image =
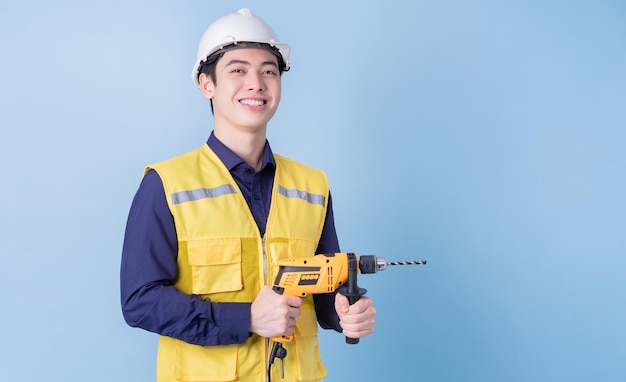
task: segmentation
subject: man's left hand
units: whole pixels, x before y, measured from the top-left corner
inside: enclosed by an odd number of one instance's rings
[[[340,324],[343,330],[343,334],[347,337],[354,338],[362,338],[368,336],[374,331],[374,327],[376,311],[371,298],[363,295],[356,303],[350,305],[347,297],[337,292],[335,299],[335,308],[340,320]]]

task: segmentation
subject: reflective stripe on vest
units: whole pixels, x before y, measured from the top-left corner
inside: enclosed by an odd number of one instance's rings
[[[300,190],[296,189],[287,189],[280,185],[279,184],[277,191],[279,194],[284,196],[288,198],[298,198],[306,201],[312,204],[317,204],[323,206],[325,205],[325,199],[324,195],[318,194],[312,194],[305,191]]]
[[[176,192],[171,195],[172,203],[177,204],[207,198],[214,198],[228,194],[237,194],[234,186],[230,184],[225,184],[212,188],[203,188],[186,191]]]

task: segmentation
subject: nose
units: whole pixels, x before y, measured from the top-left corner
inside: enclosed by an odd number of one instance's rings
[[[266,88],[265,87],[262,74],[255,71],[251,71],[248,73],[247,80],[247,86],[248,90],[255,91],[262,91]]]

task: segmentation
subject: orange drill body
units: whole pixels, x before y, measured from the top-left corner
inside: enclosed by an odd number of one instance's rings
[[[384,259],[371,255],[366,255],[358,257],[352,253],[333,253],[331,254],[319,254],[311,257],[294,259],[285,259],[278,262],[279,270],[272,289],[277,293],[293,296],[305,297],[310,294],[320,294],[331,293],[337,290],[348,298],[350,304],[353,304],[368,291],[357,286],[357,273],[371,274],[384,269],[389,265],[426,264],[426,260],[418,261],[388,262]],[[292,336],[281,336],[272,338],[276,342],[291,342]],[[358,343],[358,339],[347,338],[347,343]]]
[[[273,287],[277,293],[294,296],[305,297],[309,294],[318,294],[331,293],[344,284],[348,279],[349,274],[348,269],[348,254],[344,253],[336,253],[334,254],[321,254],[306,258],[281,260],[279,263],[279,271]]]

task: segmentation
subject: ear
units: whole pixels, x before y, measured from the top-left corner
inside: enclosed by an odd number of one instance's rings
[[[198,80],[200,85],[199,87],[204,96],[208,99],[212,99],[214,95],[214,87],[215,89],[213,82],[210,77],[210,76],[202,72],[199,76]]]

